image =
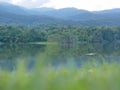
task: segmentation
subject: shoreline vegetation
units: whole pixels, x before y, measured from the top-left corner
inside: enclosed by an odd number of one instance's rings
[[[50,58],[54,55],[58,54],[59,48],[59,44],[65,46],[63,49],[68,52],[69,52],[69,47],[68,50],[65,48],[68,47],[73,46],[78,44],[81,42],[86,43],[93,43],[116,42],[120,42],[120,27],[107,27],[103,26],[99,27],[90,27],[68,26],[54,26],[56,27],[50,26],[41,28],[37,27],[28,27],[12,25],[1,25],[0,28],[0,42],[2,43],[13,44],[13,48],[10,49],[5,51],[9,53],[11,49],[14,51],[14,44],[35,44],[40,46],[41,45],[47,45],[45,49],[44,53],[40,53],[35,63],[35,67],[31,70],[27,70],[27,64],[28,63],[23,60],[19,60],[18,64],[16,66],[15,70],[11,71],[4,70],[0,67],[0,90],[120,90],[120,67],[119,63],[115,61],[111,62],[103,61],[103,63],[99,63],[96,59],[91,59],[90,57],[90,62],[87,62],[83,63],[81,67],[77,67],[73,58],[70,58],[67,62],[65,66],[63,65],[56,67],[54,67],[48,62],[46,66],[45,61],[50,60]],[[36,51],[32,49],[32,55],[36,52],[39,47],[36,47]],[[22,49],[17,47],[16,46],[17,50],[21,50]],[[75,53],[70,53],[70,55],[77,54]],[[79,52],[79,56],[82,53],[84,52]],[[90,51],[90,47],[89,45],[88,51]],[[65,54],[61,52],[60,52],[59,54]],[[25,51],[29,52],[29,49]],[[92,51],[90,55],[93,55]],[[53,46],[57,44],[58,46]],[[98,49],[97,46],[96,49]],[[6,57],[9,58],[11,57]]]
[[[75,60],[72,58],[67,60],[67,62],[65,66],[63,65],[61,65],[57,67],[52,66],[50,63],[45,64],[46,61],[53,56],[59,51],[59,47],[55,47],[54,45],[47,45],[43,54],[42,52],[37,58],[34,68],[33,68],[29,70],[27,68],[27,62],[24,61],[24,58],[23,60],[19,60],[18,63],[13,71],[11,71],[0,69],[0,90],[119,90],[120,88],[120,76],[119,78],[120,72],[120,66],[118,62],[116,61],[111,61],[113,62],[106,61],[103,59],[102,63],[93,58],[90,58],[90,61],[86,62],[83,62],[81,66],[80,67],[76,66]]]
[[[17,44],[21,43],[42,42],[38,44],[50,44],[48,43],[42,43],[45,42],[56,42],[62,44],[70,44],[87,43],[94,43],[115,42],[120,43],[120,28],[119,26],[113,27],[104,26],[94,27],[89,27],[71,26],[50,26],[42,27],[42,28],[38,26],[31,26],[31,27],[15,25],[0,25],[0,43],[6,43]]]
[[[5,71],[1,69],[0,70],[0,90],[119,90],[120,88],[120,76],[119,78],[120,72],[120,67],[119,63],[115,62],[110,63],[105,61],[101,64],[98,62],[94,60],[93,61],[83,63],[81,67],[80,68],[75,66],[74,60],[69,60],[66,66],[60,66],[56,68],[55,68],[50,65],[44,65],[44,61],[52,55],[51,52],[46,51],[46,52],[41,54],[40,57],[36,63],[35,68],[30,71],[27,70],[26,67],[27,64],[23,61],[18,62],[18,64],[15,70],[11,72],[9,71]]]

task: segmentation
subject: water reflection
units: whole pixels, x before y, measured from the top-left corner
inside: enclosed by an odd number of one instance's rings
[[[74,46],[62,46],[58,48],[58,47],[53,46],[47,47],[48,50],[46,52],[48,52],[48,54],[52,53],[50,57],[46,60],[45,59],[45,64],[47,65],[51,64],[55,66],[62,65],[66,65],[66,63],[72,59],[74,59],[76,63],[76,65],[80,66],[82,61],[83,62],[84,62],[92,60],[97,60],[101,62],[104,60],[106,60],[110,62],[115,61],[120,61],[120,44],[115,44],[117,43],[112,44],[108,43],[103,44],[99,44],[95,43],[97,44],[81,44]],[[29,67],[32,67],[35,62],[35,61],[40,55],[40,53],[42,53],[46,51],[46,46],[40,45],[31,45],[25,44],[27,45],[1,45],[0,48],[0,66],[3,70],[4,69],[14,70],[18,61],[19,60],[23,60],[23,59],[28,62],[29,62]]]
[[[17,64],[20,60],[24,60],[29,61],[29,66],[31,66],[31,62],[33,65],[35,58],[36,60],[37,55],[43,52],[44,51],[44,47],[46,46],[40,45],[34,45],[26,44],[24,45],[0,45],[0,66],[3,70],[4,69],[14,70]]]
[[[114,43],[110,44],[112,43],[107,43],[101,44],[99,43],[91,44],[85,43],[87,44],[81,44],[74,46],[69,46],[71,45],[66,46],[62,46],[58,51],[56,55],[46,62],[51,63],[53,64],[51,65],[57,65],[55,66],[62,65],[66,65],[66,63],[68,63],[71,59],[75,59],[74,60],[76,63],[76,65],[80,66],[82,62],[95,61],[103,62],[106,61],[111,62],[115,61],[120,62],[120,44]]]

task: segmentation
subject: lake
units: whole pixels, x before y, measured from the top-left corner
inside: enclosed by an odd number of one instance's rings
[[[41,54],[45,53],[48,57],[45,61],[44,59],[44,63],[46,66],[51,65],[55,67],[57,67],[61,65],[65,66],[66,64],[67,63],[72,61],[73,59],[75,62],[76,66],[80,67],[83,62],[92,61],[99,61],[101,63],[105,60],[111,63],[113,61],[115,61],[120,62],[120,44],[114,44],[106,43],[102,44],[96,43],[97,44],[92,44],[88,43],[90,44],[81,44],[73,46],[71,45],[66,45],[58,47],[59,46],[53,45],[38,45],[33,44],[15,45],[4,45],[6,44],[0,45],[0,67],[5,70],[13,70],[15,69],[18,62],[22,60],[28,62],[28,68],[32,68],[35,64],[36,60],[41,60],[42,55]]]

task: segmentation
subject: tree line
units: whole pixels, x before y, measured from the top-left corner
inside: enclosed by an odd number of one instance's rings
[[[27,26],[9,25],[0,25],[0,42],[3,43],[20,43],[37,42],[43,42],[50,41],[54,42],[58,41],[63,44],[66,43],[70,44],[73,43],[88,42],[94,43],[109,42],[120,42],[120,26],[114,27],[103,26],[95,27],[88,27],[70,26],[48,26],[42,27],[42,28],[38,26],[39,27],[33,26]]]

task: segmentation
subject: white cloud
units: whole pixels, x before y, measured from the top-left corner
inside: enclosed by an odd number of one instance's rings
[[[0,2],[11,2],[11,0],[0,0]]]
[[[12,0],[12,3],[26,7],[30,8],[34,8],[39,7],[43,4],[48,2],[50,0]]]
[[[49,0],[0,0],[0,2],[7,2],[18,5],[23,6],[29,8],[34,8],[39,7],[43,4],[49,2]]]
[[[43,5],[43,6],[52,7],[58,8],[71,7],[75,7],[81,9],[85,9],[90,10],[94,11],[92,10],[100,10],[107,9],[116,8],[120,8],[120,0],[50,0],[50,2]]]
[[[17,4],[22,2],[22,0],[12,0],[10,1],[14,4]]]
[[[1,1],[7,2],[11,2],[11,3],[19,5],[30,8],[34,8],[42,6],[49,7],[60,8],[71,7],[75,7],[80,9],[95,10],[111,9],[112,8],[120,8],[120,0],[0,0]]]

